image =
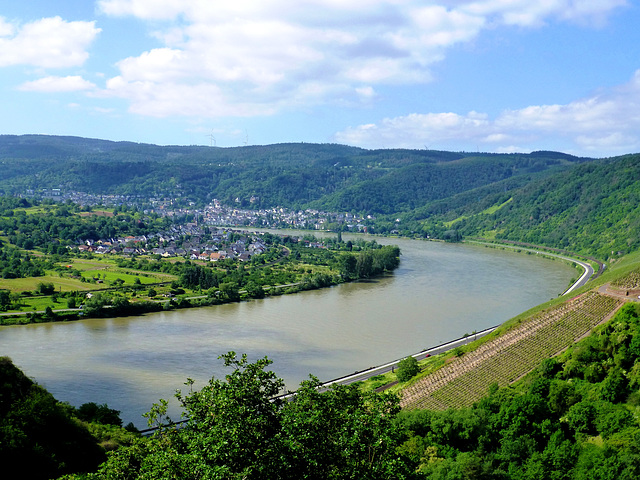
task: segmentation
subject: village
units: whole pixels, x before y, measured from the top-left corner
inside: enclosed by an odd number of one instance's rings
[[[130,256],[141,255],[156,255],[163,258],[174,257],[183,257],[191,260],[216,261],[225,259],[243,261],[248,261],[255,255],[265,253],[269,247],[258,233],[242,233],[220,230],[211,231],[208,227],[203,227],[193,224],[180,225],[176,224],[165,232],[153,234],[84,241],[76,247],[79,252],[87,252],[101,255],[110,254]]]
[[[62,203],[69,202],[86,207],[96,208],[100,207],[122,209],[134,208],[146,214],[155,214],[172,218],[177,221],[193,222],[199,225],[268,228],[284,228],[314,230],[341,230],[367,233],[369,224],[376,219],[373,215],[361,216],[346,212],[326,212],[313,209],[294,210],[278,207],[263,209],[247,209],[226,205],[216,199],[204,207],[198,207],[195,202],[183,197],[169,198],[147,198],[137,195],[98,195],[60,189],[45,189],[37,192],[27,190],[27,196],[36,196]],[[257,197],[250,197],[249,204],[255,203]],[[239,205],[242,201],[237,197],[233,202]]]

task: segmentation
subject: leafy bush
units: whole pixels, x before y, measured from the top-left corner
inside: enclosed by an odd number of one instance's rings
[[[108,407],[107,404],[103,404],[99,405],[94,402],[90,402],[82,405],[76,410],[76,416],[83,421],[108,425],[122,426],[122,421],[119,415],[120,411]]]
[[[398,381],[403,382],[407,381],[414,377],[420,370],[417,360],[414,357],[410,356],[399,362],[398,367],[397,374]]]

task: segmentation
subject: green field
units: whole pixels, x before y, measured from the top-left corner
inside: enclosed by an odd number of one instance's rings
[[[116,286],[116,280],[123,280],[123,286],[134,286],[137,278],[142,285],[170,282],[176,279],[176,275],[154,272],[149,272],[117,267],[116,262],[106,258],[102,260],[74,259],[62,264],[70,270],[78,270],[85,281],[56,271],[48,271],[46,276],[11,279],[0,279],[0,289],[6,289],[14,293],[19,293],[27,291],[35,291],[39,283],[53,283],[57,292],[85,291]]]
[[[103,281],[104,285],[110,285],[117,279],[124,281],[124,285],[134,285],[137,278],[141,284],[151,284],[165,282],[169,282],[174,280],[178,277],[172,275],[157,273],[139,271],[128,269],[123,269],[116,267],[107,267],[98,269],[89,269],[82,271],[82,277],[89,281],[94,279]]]

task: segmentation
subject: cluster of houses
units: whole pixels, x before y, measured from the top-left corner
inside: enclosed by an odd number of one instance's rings
[[[268,247],[258,234],[243,234],[239,239],[237,234],[232,237],[230,232],[218,231],[207,234],[197,226],[191,225],[176,225],[168,232],[151,235],[121,237],[115,239],[87,240],[76,246],[79,251],[100,254],[111,254],[128,256],[143,255],[157,255],[163,257],[183,257],[191,260],[214,261],[225,259],[248,261],[255,255],[265,253]]]
[[[215,199],[208,205],[202,208],[196,207],[194,202],[183,197],[177,198],[148,198],[138,195],[102,195],[56,189],[44,189],[37,191],[30,189],[25,192],[28,197],[36,195],[62,202],[69,201],[85,206],[96,206],[115,207],[125,205],[141,209],[145,214],[154,213],[176,219],[188,217],[199,219],[201,224],[207,224],[213,226],[235,226],[277,228],[296,228],[314,230],[324,230],[336,224],[349,231],[367,231],[366,222],[375,218],[369,215],[365,218],[351,213],[327,212],[311,209],[297,211],[279,207],[259,209],[249,209],[239,208],[240,205],[230,206],[223,205],[219,200]],[[257,201],[258,197],[252,196],[248,201],[252,205]],[[234,203],[239,204],[243,202],[237,197]]]
[[[366,227],[364,221],[374,219],[370,216],[366,218],[349,213],[340,213],[324,212],[311,209],[295,211],[279,207],[251,210],[235,208],[222,205],[219,201],[214,200],[211,204],[198,211],[197,215],[210,225],[241,225],[257,227],[274,228],[282,227],[315,230],[324,230],[331,224],[338,224],[350,231],[364,231]],[[194,214],[194,210],[184,209],[183,214]]]

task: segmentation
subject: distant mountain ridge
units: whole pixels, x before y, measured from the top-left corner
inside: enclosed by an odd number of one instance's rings
[[[215,197],[224,201],[259,199],[255,206],[298,208],[310,207],[381,214],[411,210],[427,203],[507,179],[560,169],[592,160],[553,152],[525,154],[487,154],[398,149],[390,150],[369,150],[341,145],[297,143],[226,148],[195,146],[162,146],[81,138],[40,135],[1,135],[0,140],[0,159],[3,165],[0,181],[0,190],[6,194],[24,194],[25,190],[44,188],[58,188],[97,193],[111,193],[162,196],[182,195],[198,203],[206,203]]]

